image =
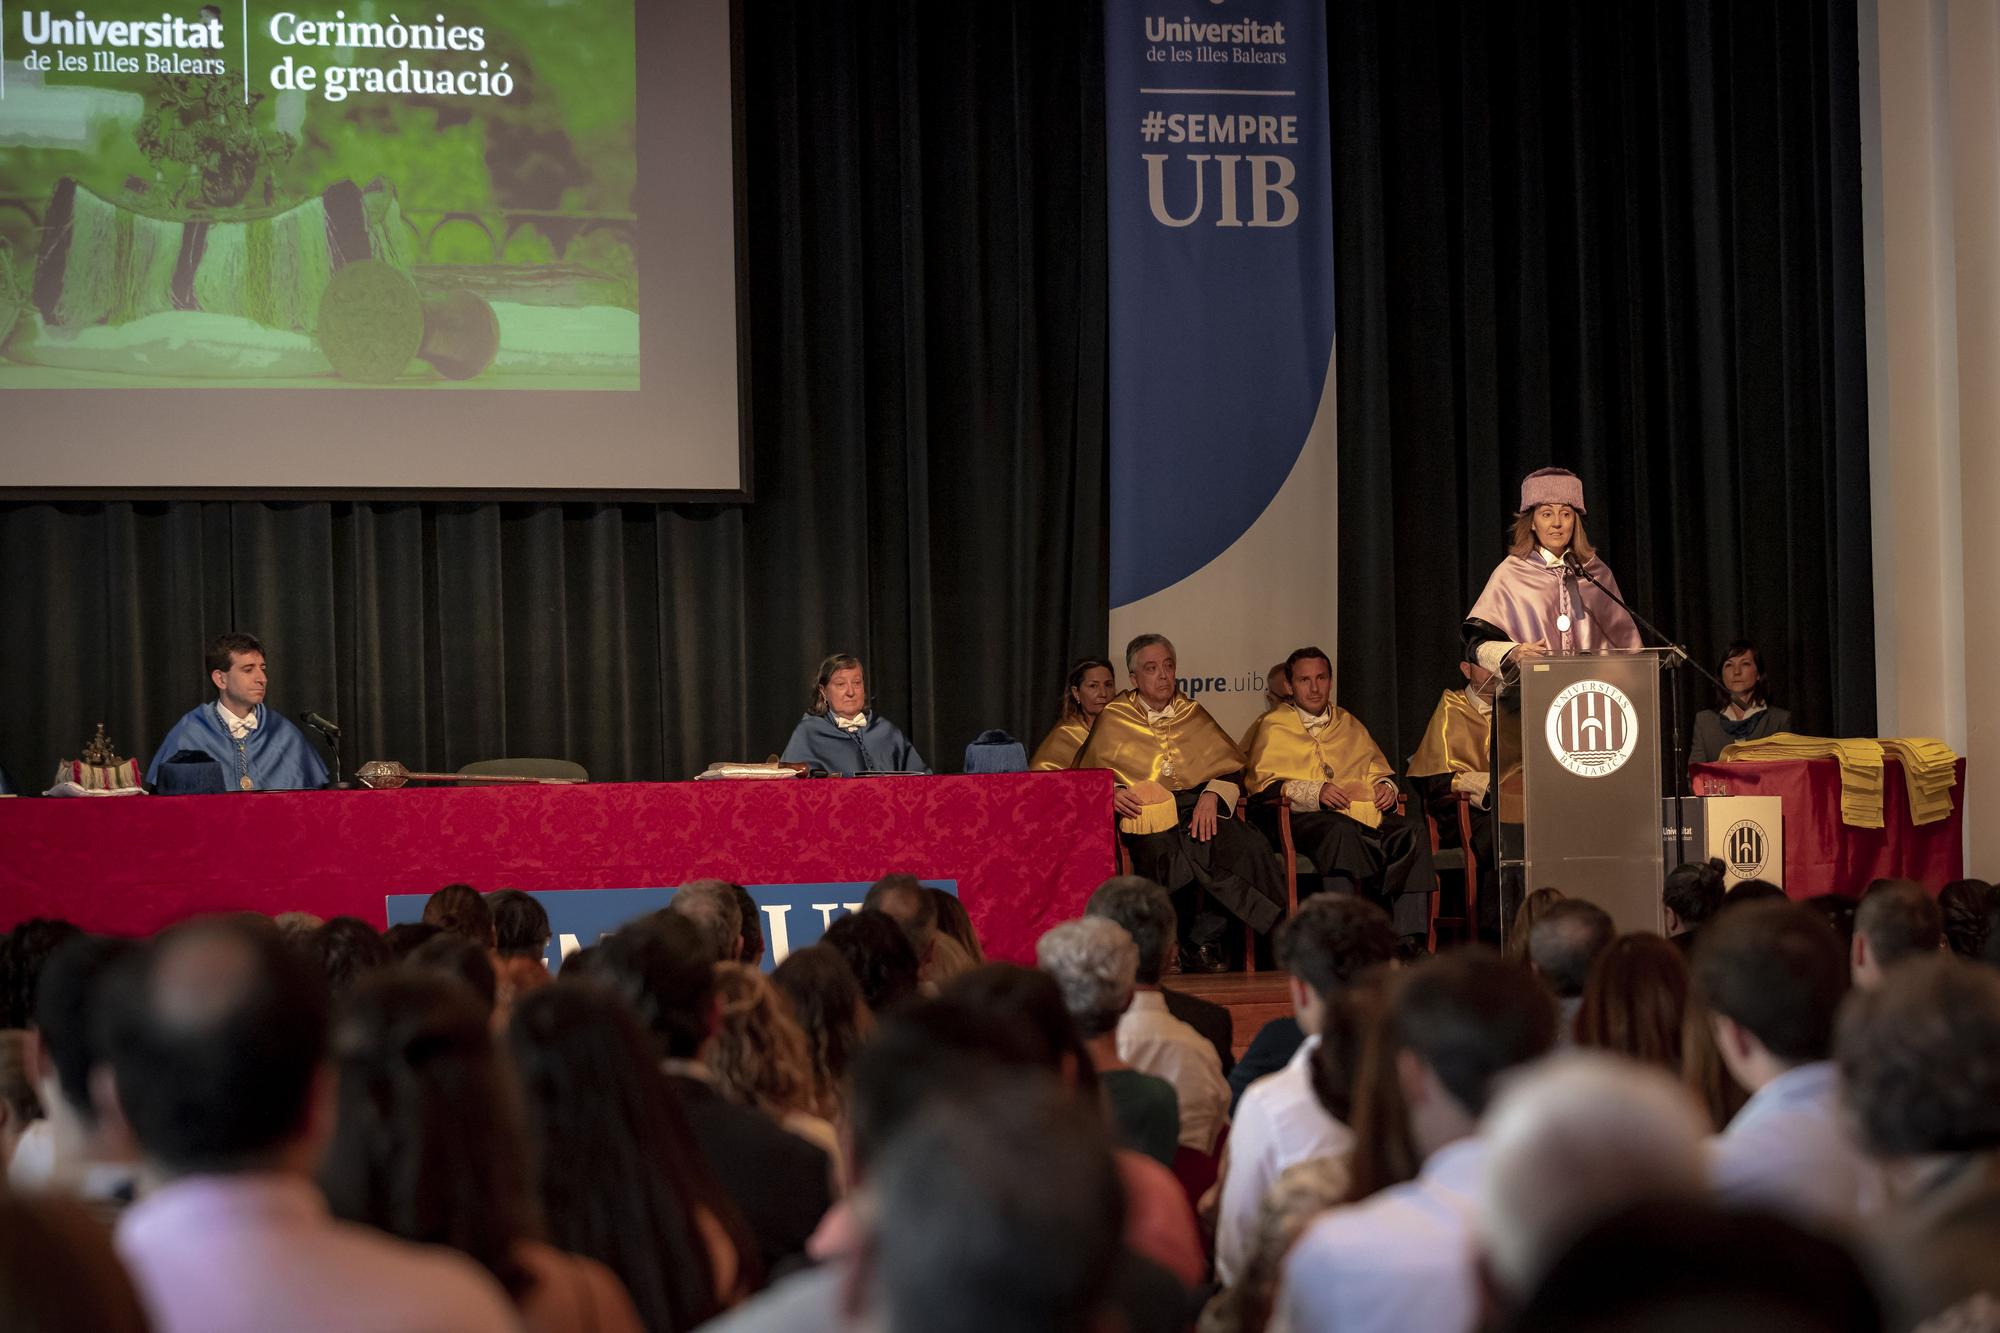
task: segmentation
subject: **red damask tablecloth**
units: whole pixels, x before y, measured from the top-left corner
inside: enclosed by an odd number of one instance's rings
[[[1839,765],[1834,759],[1692,764],[1690,790],[1693,795],[1779,796],[1784,801],[1785,887],[1788,896],[1801,899],[1831,892],[1859,895],[1874,878],[1902,877],[1916,881],[1935,893],[1946,883],[1963,876],[1963,800],[1966,771],[1964,758],[1957,760],[1950,818],[1921,826],[1912,824],[1907,789],[1900,761],[1892,757],[1884,761],[1884,828],[1868,830],[1842,822]]]
[[[956,881],[963,901],[991,956],[1032,963],[1034,942],[1046,928],[1080,914],[1090,893],[1114,868],[1111,776],[1103,771],[998,775],[517,787],[480,787],[204,796],[0,800],[0,929],[28,916],[62,916],[98,931],[141,934],[195,913],[242,909],[352,915],[383,924],[385,894],[430,891],[449,881],[532,890],[668,887],[705,875],[746,883],[869,882],[891,871]]]

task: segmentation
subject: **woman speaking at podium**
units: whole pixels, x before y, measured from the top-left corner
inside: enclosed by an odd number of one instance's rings
[[[1595,555],[1584,530],[1585,504],[1581,479],[1563,468],[1544,468],[1528,474],[1521,486],[1521,507],[1514,520],[1510,550],[1493,572],[1462,627],[1467,659],[1495,673],[1516,647],[1546,655],[1638,650],[1643,644],[1631,616],[1612,598],[1621,596],[1611,570]]]
[[[804,763],[833,774],[929,772],[924,760],[895,724],[868,709],[863,665],[856,656],[835,653],[825,658],[818,670],[808,711],[797,725],[781,756],[785,763]]]

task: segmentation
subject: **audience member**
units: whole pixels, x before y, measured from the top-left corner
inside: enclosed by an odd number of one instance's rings
[[[1315,1095],[1310,1070],[1331,1002],[1362,973],[1395,959],[1398,941],[1391,920],[1382,908],[1356,895],[1324,893],[1312,896],[1278,930],[1274,943],[1276,961],[1287,973],[1287,994],[1304,1038],[1298,1051],[1282,1069],[1259,1080],[1246,1091],[1233,1121],[1216,1222],[1215,1253],[1218,1279],[1227,1286],[1241,1276],[1264,1194],[1286,1168],[1310,1158],[1344,1155],[1352,1145],[1351,1127],[1328,1114]]]
[[[1748,1100],[1750,1094],[1737,1080],[1723,1061],[1709,1010],[1690,979],[1681,1032],[1683,1080],[1708,1115],[1713,1128],[1718,1131],[1728,1126]]]
[[[806,1243],[831,1203],[832,1169],[826,1153],[758,1111],[736,1105],[723,1096],[703,1058],[714,1031],[715,985],[710,945],[683,915],[657,912],[612,934],[597,947],[589,975],[617,989],[633,1004],[654,1041],[670,1086],[679,1098],[704,1162],[731,1198],[755,1237],[759,1268],[775,1275],[803,1256]],[[876,914],[895,942],[908,954],[899,929]]]
[[[263,1333],[279,1323],[288,1329],[513,1329],[519,1325],[504,1292],[472,1261],[447,1249],[411,1246],[331,1217],[312,1179],[331,1127],[331,1081],[325,1065],[328,1013],[324,984],[268,924],[221,917],[168,930],[109,978],[103,1025],[118,1104],[150,1169],[163,1183],[128,1210],[118,1224],[116,1242],[155,1327],[165,1333]]]
[[[986,961],[983,948],[964,905],[957,895],[938,888],[926,886],[925,891],[936,907],[939,933],[951,938],[962,948],[971,964],[976,966]]]
[[[815,1111],[814,1075],[805,1035],[772,983],[754,968],[733,962],[716,965],[716,1026],[703,1058],[722,1093],[741,1105],[756,1109],[827,1153],[836,1189],[841,1176],[841,1151],[833,1124]]]
[[[537,1333],[638,1333],[640,1322],[622,1282],[600,1263],[539,1242],[513,1088],[504,1079],[486,1014],[465,987],[440,974],[418,969],[386,972],[357,985],[334,1024],[331,1043],[338,1081],[334,1134],[319,1173],[332,1213],[407,1241],[449,1246],[480,1262],[511,1296],[527,1329]]]
[[[1825,893],[1802,900],[1801,905],[1822,918],[1834,932],[1843,950],[1851,949],[1855,933],[1859,901],[1850,894]]]
[[[874,1321],[888,1333],[1075,1333],[1124,1322],[1109,1309],[1123,1223],[1124,1199],[1104,1126],[1047,1076],[1008,1079],[938,1098],[891,1146],[873,1177],[876,1206],[870,1212],[861,1254]]]
[[[11,1333],[148,1333],[150,1325],[131,1279],[120,1262],[102,1225],[78,1204],[56,1196],[12,1196],[0,1190],[0,1324]]]
[[[1355,1138],[1346,1158],[1348,1184],[1341,1201],[1354,1204],[1415,1179],[1422,1161],[1411,1131],[1411,1117],[1402,1093],[1399,1068],[1402,1046],[1393,1015],[1395,996],[1410,973],[1393,970],[1369,974],[1379,994],[1358,1037],[1348,1119]],[[1320,1073],[1315,1086],[1332,1083],[1331,1070]],[[1317,1066],[1332,1056],[1323,1039]]]
[[[920,993],[920,964],[900,926],[884,912],[866,910],[837,918],[822,936],[821,944],[839,953],[855,976],[872,1013],[879,1017]]]
[[[1854,985],[1869,990],[1879,984],[1885,970],[1906,958],[1935,955],[1943,946],[1943,920],[1938,903],[1916,882],[1900,879],[1877,879],[1867,887],[1856,910],[1849,954]]]
[[[1098,917],[1059,924],[1037,942],[1037,964],[1057,982],[1070,1015],[1088,1051],[1105,1096],[1118,1142],[1171,1167],[1179,1135],[1179,1107],[1174,1088],[1163,1080],[1130,1068],[1117,1054],[1116,1027],[1133,997],[1138,951],[1130,936],[1115,923]]]
[[[1983,936],[1976,960],[1987,965],[2000,967],[2000,886],[1988,895]]]
[[[760,968],[766,951],[766,944],[760,921],[760,911],[752,896],[742,885],[731,882],[730,887],[737,904],[741,924],[738,949],[735,960],[753,968]]]
[[[1702,927],[1722,909],[1726,893],[1726,865],[1719,859],[1712,858],[1704,861],[1687,861],[1666,874],[1662,896],[1666,934],[1686,955],[1690,954]]]
[[[1109,879],[1093,893],[1086,915],[1111,920],[1125,929],[1138,948],[1134,998],[1117,1027],[1117,1048],[1121,1060],[1134,1069],[1163,1079],[1174,1087],[1179,1103],[1180,1144],[1200,1153],[1212,1154],[1228,1119],[1229,1091],[1215,1043],[1172,1012],[1168,995],[1158,983],[1168,961],[1178,950],[1176,914],[1166,889],[1148,880],[1134,876]]]
[[[1575,1019],[1575,1042],[1582,1047],[1607,1050],[1663,1069],[1678,1078],[1683,1070],[1683,1030],[1689,985],[1688,966],[1681,951],[1665,938],[1647,932],[1619,936],[1605,949],[1591,969]]]
[[[1723,901],[1723,907],[1731,909],[1755,902],[1771,900],[1788,901],[1788,896],[1780,886],[1762,878],[1753,878],[1739,882],[1728,890]]]
[[[481,948],[492,949],[496,944],[495,926],[490,908],[484,896],[468,884],[455,883],[444,886],[429,896],[422,911],[422,921],[448,933],[462,936]]]
[[[31,1042],[31,1071],[46,1118],[41,1124],[46,1135],[46,1173],[33,1183],[39,1187],[70,1194],[109,1226],[137,1194],[139,1152],[122,1117],[99,1105],[95,1088],[108,1062],[101,1031],[107,1003],[107,978],[141,947],[120,938],[85,935],[72,937],[46,962],[38,989]]]
[[[498,960],[497,971],[502,992],[512,996],[522,995],[552,981],[546,958],[552,938],[552,929],[546,910],[535,897],[518,889],[502,889],[488,896],[488,903],[494,919]]]
[[[1990,1329],[2000,1308],[2000,1093],[2000,974],[1948,958],[1934,957],[1897,964],[1872,989],[1859,993],[1845,1006],[1838,1029],[1837,1050],[1845,1103],[1867,1151],[1888,1168],[1895,1198],[1874,1235],[1876,1265],[1896,1329]]]
[[[771,981],[787,998],[792,1013],[804,1033],[811,1074],[813,1113],[838,1125],[845,1119],[847,1096],[846,1083],[851,1063],[873,1021],[852,970],[836,950],[816,945],[793,951],[773,970]]]
[[[1676,1198],[1643,1202],[1594,1226],[1551,1265],[1537,1290],[1505,1327],[1519,1333],[1599,1333],[1603,1330],[1654,1333],[1755,1329],[1773,1333],[1880,1333],[1883,1311],[1860,1266],[1840,1243],[1775,1216],[1696,1199]]]
[[[383,932],[383,940],[390,950],[393,960],[397,962],[405,961],[422,945],[439,934],[444,933],[440,927],[426,922],[406,922],[391,926]]]
[[[280,934],[288,943],[297,944],[324,924],[323,918],[308,912],[295,910],[280,913],[273,917],[273,922]]]
[[[1508,1081],[1481,1123],[1486,1154],[1480,1231],[1487,1273],[1509,1305],[1530,1296],[1548,1267],[1593,1225],[1631,1205],[1655,1198],[1699,1199],[1705,1192],[1703,1141],[1708,1133],[1703,1115],[1685,1089],[1665,1071],[1599,1052],[1573,1051],[1554,1056]]]
[[[1838,1074],[1831,1060],[1835,1016],[1848,987],[1848,966],[1830,929],[1804,908],[1788,902],[1759,902],[1726,911],[1708,926],[1694,957],[1692,983],[1706,1005],[1723,1064],[1752,1096],[1711,1146],[1711,1178],[1718,1197],[1725,1203],[1775,1208],[1813,1225],[1848,1225],[1867,1215],[1879,1202],[1879,1174],[1860,1152],[1840,1114]]]
[[[1530,963],[1529,944],[1534,925],[1549,908],[1566,898],[1560,890],[1549,887],[1535,889],[1523,899],[1506,933],[1502,954],[1508,961],[1517,963],[1525,967]]]
[[[42,967],[59,946],[83,932],[78,926],[65,920],[46,918],[32,918],[19,922],[0,942],[0,1030],[25,1030],[32,1022],[36,988]]]
[[[490,1021],[498,1008],[500,999],[497,976],[490,951],[459,934],[444,932],[428,940],[411,953],[406,962],[407,967],[434,972],[455,978],[462,983],[480,1004]]]
[[[1298,1051],[1306,1038],[1294,1014],[1282,1014],[1265,1022],[1257,1031],[1233,1068],[1225,1062],[1231,1094],[1231,1113],[1233,1117],[1243,1095],[1253,1083],[1282,1069]]]
[[[324,977],[333,1001],[338,1004],[362,977],[395,961],[396,957],[384,935],[359,918],[344,915],[332,918],[297,943],[303,954],[317,964]]]
[[[1565,1046],[1574,1042],[1574,1023],[1593,964],[1615,937],[1616,929],[1609,914],[1592,902],[1573,898],[1552,904],[1529,928],[1528,951],[1530,965],[1550,986],[1558,1001],[1558,1043]]]
[[[627,1001],[595,979],[566,979],[523,998],[509,1025],[509,1048],[521,1088],[531,1173],[549,1243],[596,1260],[622,1280],[646,1329],[679,1333],[703,1322],[757,1284],[756,1246],[723,1188],[705,1167],[679,1103]],[[684,947],[697,954],[701,943],[691,937]]]
[[[12,1162],[18,1144],[31,1125],[44,1119],[43,1108],[28,1066],[28,1033],[16,1030],[0,1030],[0,1174],[4,1174]]]
[[[861,909],[881,911],[892,917],[903,930],[921,969],[928,966],[933,941],[937,933],[937,907],[920,882],[912,875],[897,873],[881,877],[866,891]]]
[[[1555,1011],[1546,991],[1526,970],[1477,945],[1448,953],[1413,971],[1395,994],[1390,1018],[1398,1043],[1396,1071],[1422,1167],[1415,1179],[1325,1216],[1306,1231],[1285,1264],[1277,1310],[1292,1333],[1320,1330],[1460,1333],[1474,1325],[1479,1301],[1472,1249],[1486,1148],[1476,1131],[1502,1073],[1547,1053],[1555,1043]]]
[[[695,926],[714,962],[735,961],[741,953],[742,915],[736,896],[736,886],[725,880],[705,878],[691,881],[680,886],[665,911],[687,918]]]
[[[1981,879],[1960,879],[1949,882],[1941,889],[1937,900],[1940,911],[1943,931],[1950,951],[1961,958],[1977,958],[1985,941],[1988,904],[1994,893],[1993,887]]]

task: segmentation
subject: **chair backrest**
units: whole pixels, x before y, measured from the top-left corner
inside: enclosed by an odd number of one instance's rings
[[[588,771],[580,764],[564,759],[524,757],[480,760],[463,765],[456,771],[462,776],[503,776],[571,779],[588,782]]]
[[[1028,757],[1024,746],[1005,731],[996,729],[981,732],[965,749],[963,772],[968,774],[1025,772]]]

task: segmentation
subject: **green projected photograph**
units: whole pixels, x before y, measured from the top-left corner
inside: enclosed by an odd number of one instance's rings
[[[419,5],[364,0],[288,6],[261,0],[175,7],[171,0],[93,0],[49,9],[0,1],[0,388],[229,387],[604,389],[640,388],[633,0],[487,0]]]

